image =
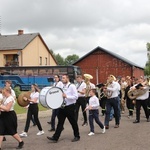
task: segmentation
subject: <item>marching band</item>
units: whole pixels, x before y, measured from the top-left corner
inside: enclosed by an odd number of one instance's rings
[[[138,79],[134,79],[128,76],[126,77],[122,77],[118,78],[113,75],[108,75],[106,83],[102,83],[95,85],[90,81],[94,78],[89,74],[84,74],[84,79],[82,79],[82,76],[77,76],[77,84],[75,85],[69,82],[69,78],[67,74],[62,76],[62,81],[58,80],[56,83],[56,85],[58,81],[62,83],[61,90],[62,90],[63,104],[61,101],[60,107],[53,110],[54,111],[58,110],[54,118],[57,116],[58,122],[56,129],[55,128],[55,120],[51,127],[55,132],[52,137],[46,137],[52,142],[57,142],[60,136],[63,129],[64,123],[67,117],[73,129],[74,138],[73,138],[72,142],[80,141],[80,136],[78,122],[79,108],[81,105],[83,117],[84,120],[82,126],[88,125],[88,122],[86,110],[89,110],[89,119],[90,131],[89,136],[94,135],[94,125],[92,120],[95,119],[96,123],[99,125],[102,130],[102,133],[105,133],[105,129],[109,129],[110,117],[113,109],[113,115],[115,119],[115,123],[114,128],[119,128],[121,119],[121,115],[125,112],[127,106],[128,112],[128,118],[134,117],[133,116],[135,108],[135,112],[136,111],[135,115],[136,117],[134,123],[140,123],[141,106],[142,106],[148,123],[149,122],[150,106],[150,83],[149,79],[144,79],[142,76]],[[5,89],[0,90],[0,113],[3,112],[0,115],[0,147],[2,144],[2,139],[5,134],[3,127],[3,124],[7,119],[2,116],[6,110],[6,102],[4,97],[8,96],[10,96],[12,89],[8,88],[3,88]],[[19,99],[17,100],[19,105],[23,107],[28,104],[32,106],[40,101],[39,92],[37,97],[36,95],[36,102],[34,97],[30,95],[30,100],[31,101],[27,102],[29,99],[27,95],[21,95]],[[8,111],[12,111],[15,103],[15,99],[12,95],[11,98],[12,100],[7,102],[7,104],[11,103],[11,107],[7,107]],[[58,91],[56,87],[54,92],[49,92],[48,98],[51,98],[51,95],[57,100]],[[18,135],[16,139],[20,142],[17,148],[20,149],[22,148],[24,144],[21,138],[22,134]],[[105,116],[104,121],[104,126],[99,119],[99,107],[101,107],[102,116]],[[37,116],[36,122],[40,131],[40,135],[44,134],[44,132],[39,121]],[[25,133],[28,131],[30,118],[28,115],[28,123],[26,128]],[[16,134],[16,128],[11,131],[10,127],[10,135]],[[48,101],[43,98],[41,103],[45,103]],[[38,112],[38,110],[35,111]]]

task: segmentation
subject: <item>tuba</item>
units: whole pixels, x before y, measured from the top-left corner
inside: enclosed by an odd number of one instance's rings
[[[89,96],[89,92],[91,88],[90,83],[90,79],[93,79],[93,76],[89,74],[84,74],[85,81],[86,85],[86,88],[85,97],[88,97]]]
[[[129,90],[127,94],[130,99],[133,100],[142,95],[146,93],[147,90],[143,89],[138,89],[132,90],[133,89]]]
[[[146,93],[147,91],[147,89],[142,89],[139,87],[148,86],[150,87],[150,81],[148,77],[143,83],[140,83],[134,87],[136,87],[136,89],[130,89],[127,94],[130,99],[133,100],[142,95]]]
[[[18,105],[22,106],[20,107],[25,107],[29,105],[30,102],[27,100],[26,102],[24,99],[25,96],[27,99],[31,99],[30,98],[31,91],[27,91],[29,92],[22,92],[18,97],[17,101]]]

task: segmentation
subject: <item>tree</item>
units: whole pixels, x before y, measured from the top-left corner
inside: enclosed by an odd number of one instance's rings
[[[72,64],[79,59],[79,56],[75,54],[71,55],[68,55],[65,59],[65,65],[71,65]]]
[[[148,61],[146,63],[144,70],[145,75],[149,76],[150,74],[150,43],[148,43],[146,44],[147,50],[147,55]]]
[[[59,54],[55,54],[53,50],[50,50],[51,53],[54,57],[55,58],[58,65],[71,65],[72,64],[79,59],[79,56],[75,54],[71,55],[68,55],[65,59],[58,53]]]
[[[58,65],[65,65],[65,62],[63,57],[58,53],[59,54],[55,54],[55,58],[56,60]]]

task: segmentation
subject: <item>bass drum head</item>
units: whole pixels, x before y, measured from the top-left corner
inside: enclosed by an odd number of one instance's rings
[[[43,88],[40,92],[39,97],[39,101],[42,106],[46,108],[49,108],[46,102],[46,96],[48,92],[51,87],[47,87]]]
[[[57,87],[53,87],[49,89],[46,95],[46,103],[48,107],[52,109],[56,109],[61,107],[64,101],[63,98],[62,93],[63,95],[63,93],[62,89],[61,89]]]

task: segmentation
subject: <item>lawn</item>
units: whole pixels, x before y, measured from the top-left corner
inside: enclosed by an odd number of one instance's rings
[[[19,106],[17,102],[16,103],[14,109],[17,114],[22,114],[27,112],[27,108],[26,108]],[[49,109],[43,107],[40,103],[39,106],[39,111],[44,111]]]

